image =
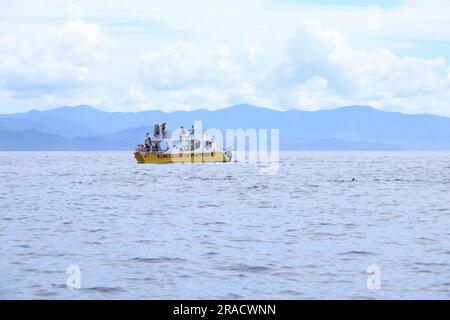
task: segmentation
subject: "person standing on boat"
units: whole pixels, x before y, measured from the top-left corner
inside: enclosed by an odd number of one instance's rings
[[[155,124],[154,127],[154,137],[156,141],[159,140],[160,136],[160,126],[159,124]]]
[[[166,140],[167,138],[167,123],[163,123],[161,126],[162,134],[162,140]]]
[[[182,140],[186,135],[186,131],[182,125],[181,127],[180,136],[179,140]]]
[[[151,149],[150,148],[150,147],[152,144],[152,138],[151,140],[150,135],[147,131],[147,134],[145,136],[145,150]]]
[[[192,151],[196,150],[195,149],[194,139],[192,139],[190,140],[191,150]],[[190,136],[193,138],[195,133],[194,125],[192,125],[192,127],[190,131]]]

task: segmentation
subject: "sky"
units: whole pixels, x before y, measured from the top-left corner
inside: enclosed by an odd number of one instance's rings
[[[349,105],[370,105],[381,110],[411,113],[427,113],[450,116],[450,0],[385,0],[381,1],[355,0],[334,0],[310,1],[304,0],[183,0],[145,1],[91,0],[87,1],[43,0],[32,1],[16,0],[0,0],[0,114],[85,104],[107,111],[186,110],[205,108],[212,110],[235,104],[246,103],[281,110],[297,109],[308,110],[326,109]]]

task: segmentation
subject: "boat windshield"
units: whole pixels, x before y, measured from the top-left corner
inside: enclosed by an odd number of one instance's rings
[[[195,151],[201,149],[202,144],[200,140],[196,139],[185,139],[181,140],[171,140],[170,145],[171,143],[171,148],[172,150],[189,151]]]
[[[169,148],[169,146],[167,142],[165,141],[160,141],[159,144],[159,150],[162,151],[167,151]]]

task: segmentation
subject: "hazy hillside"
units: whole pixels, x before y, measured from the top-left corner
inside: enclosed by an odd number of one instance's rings
[[[9,130],[36,129],[44,132],[56,134],[68,137],[89,136],[103,134],[108,134],[134,127],[146,125],[150,123],[152,118],[159,117],[164,113],[157,111],[133,113],[104,112],[93,108],[89,106],[80,106],[78,107],[63,107],[55,109],[43,111],[38,111],[34,110],[26,113],[6,115],[0,115],[0,128]]]
[[[384,112],[365,106],[353,106],[313,112],[294,110],[283,112],[247,105],[238,105],[215,111],[210,111],[202,109],[189,112],[183,111],[168,113],[157,111],[150,111],[135,113],[104,112],[88,106],[72,107],[65,107],[44,111],[34,111],[18,114],[0,115],[0,150],[126,150],[142,142],[145,132],[151,131],[154,123],[168,122],[170,130],[182,126],[188,127],[196,120],[203,120],[204,129],[211,128],[224,129],[275,128],[280,129],[280,147],[285,150],[400,150],[404,149],[421,150],[450,150],[450,118],[430,115],[410,115],[393,112]]]

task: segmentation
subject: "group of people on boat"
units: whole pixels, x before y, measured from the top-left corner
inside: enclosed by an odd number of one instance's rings
[[[168,127],[166,122],[160,124],[154,124],[153,137],[153,144],[152,139],[149,133],[147,131],[145,138],[145,143],[137,146],[136,151],[141,152],[158,152],[160,148],[160,144],[154,142],[160,142],[166,140],[167,138]],[[182,140],[195,135],[195,129],[193,124],[192,127],[189,131],[189,136],[183,126],[181,126],[180,131],[180,135],[179,140],[182,141]]]
[[[153,136],[155,141],[164,140],[168,139],[167,138],[167,132],[168,127],[166,122],[165,122],[161,124],[155,124],[154,127],[154,132]],[[180,140],[181,140],[187,137],[187,132],[183,126],[181,126],[180,131]],[[189,136],[194,136],[195,132],[195,129],[193,124],[192,127],[189,131]],[[147,132],[147,136],[149,135]]]
[[[187,137],[187,132],[183,126],[181,126],[180,129],[180,135],[179,140],[181,140]],[[189,130],[189,134],[190,136],[194,136],[195,134],[195,129],[193,124],[191,130]]]
[[[154,124],[154,132],[153,136],[155,141],[161,140],[161,136],[163,141],[167,139],[167,123],[165,122],[161,124]],[[149,135],[148,132],[147,135]]]

